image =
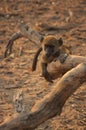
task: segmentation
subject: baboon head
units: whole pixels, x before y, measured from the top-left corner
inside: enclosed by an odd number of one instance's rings
[[[58,57],[60,54],[60,47],[62,46],[63,42],[62,38],[57,39],[55,36],[46,36],[42,41],[42,49],[43,51],[47,58],[48,57],[52,56],[56,53]]]

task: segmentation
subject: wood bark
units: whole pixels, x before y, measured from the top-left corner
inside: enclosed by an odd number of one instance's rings
[[[4,58],[5,58],[12,53],[12,47],[14,43],[14,41],[24,36],[20,33],[22,32],[16,32],[18,33],[14,33],[9,40],[7,44],[6,49],[4,53]]]
[[[23,37],[27,38],[36,45],[38,46],[41,44],[38,45],[39,42],[40,44],[40,42],[43,37],[44,36],[40,35],[41,34],[37,31],[36,31],[28,26],[26,25],[21,25],[20,27],[20,31],[16,33],[13,34],[8,41],[5,52],[4,53],[4,58],[5,58],[12,53],[12,48],[15,40],[16,40]]]
[[[59,78],[57,77],[61,76],[71,69],[75,67],[79,64],[85,62],[86,62],[86,57],[82,56],[73,55],[69,55],[66,59],[64,63],[62,65],[59,61],[59,56],[56,62],[51,62],[53,63],[49,64],[48,69],[49,72],[53,78],[54,79]]]
[[[0,130],[32,130],[36,128],[39,125],[45,121],[57,115],[61,115],[60,114],[62,111],[62,109],[66,101],[76,89],[80,87],[81,84],[85,81],[86,81],[86,63],[82,63],[77,66],[69,71],[65,74],[63,76],[55,86],[52,92],[46,96],[41,100],[34,105],[30,113],[28,113],[20,115],[15,115],[4,123],[0,125]],[[68,65],[66,62],[65,65],[67,67],[66,65]],[[69,65],[70,67],[70,64]]]

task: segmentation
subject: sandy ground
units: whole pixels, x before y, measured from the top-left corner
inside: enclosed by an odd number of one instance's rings
[[[42,77],[40,77],[39,71],[33,72],[31,70],[32,62],[37,46],[26,38],[22,38],[18,40],[15,41],[13,48],[13,52],[11,56],[6,59],[3,58],[4,51],[8,41],[12,34],[18,31],[20,23],[26,23],[43,34],[54,34],[63,37],[65,46],[66,45],[71,46],[72,55],[73,54],[86,56],[86,1],[84,0],[45,0],[16,0],[18,1],[10,0],[0,0],[0,123],[4,122],[8,117],[14,115],[12,114],[17,113],[15,98],[19,96],[18,94],[21,93],[20,98],[22,105],[20,111],[30,111],[30,110],[37,100],[39,100],[42,98],[51,91],[57,80],[55,80],[55,83],[51,85]],[[40,125],[36,130],[86,130],[86,83],[84,83],[67,101],[60,116],[56,116],[53,118]],[[48,31],[47,26],[53,26],[57,27],[57,30],[49,30]],[[64,27],[62,30],[58,29],[58,27]],[[21,49],[22,51],[21,56],[20,53]],[[21,98],[22,95],[22,100]]]

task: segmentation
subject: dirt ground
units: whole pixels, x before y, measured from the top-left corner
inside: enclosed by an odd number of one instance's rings
[[[34,105],[36,101],[41,99],[53,89],[53,87],[57,81],[56,79],[53,85],[49,84],[43,77],[40,77],[39,71],[38,69],[35,73],[31,71],[32,62],[37,46],[26,38],[22,38],[18,40],[16,40],[13,47],[13,51],[12,55],[5,59],[3,57],[4,51],[7,44],[7,42],[12,35],[14,33],[18,31],[20,23],[26,23],[43,34],[52,34],[57,35],[63,37],[64,41],[64,44],[70,46],[71,44],[71,48],[72,54],[81,55],[86,56],[86,0],[15,0],[17,1],[11,0],[0,0],[0,123],[4,122],[8,117],[13,115],[13,114],[18,112],[16,105],[17,105],[15,99],[17,97],[19,98],[17,94],[21,93],[20,97],[20,99],[22,94],[22,98],[21,100],[22,106],[20,110],[21,112],[26,111],[26,112],[31,110],[32,106]],[[86,83],[84,83],[67,101],[60,116],[56,116],[53,118],[40,125],[36,130],[86,130]],[[47,26],[54,26],[58,29],[57,30],[49,30],[48,31]],[[62,27],[64,28],[60,30],[58,27]],[[22,51],[21,55],[20,56],[21,49]]]

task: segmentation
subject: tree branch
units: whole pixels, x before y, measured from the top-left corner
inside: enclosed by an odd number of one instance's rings
[[[60,58],[58,58],[56,62],[51,62],[53,63],[49,64],[48,68],[48,72],[50,73],[53,78],[54,79],[59,78],[57,77],[61,76],[71,69],[75,67],[79,64],[85,62],[86,62],[86,57],[83,56],[69,55],[66,59],[64,63],[62,64],[60,63],[58,59]]]
[[[18,33],[14,33],[9,40],[7,44],[6,49],[4,53],[4,58],[5,58],[12,53],[12,48],[14,41],[24,36],[20,33],[22,32],[16,32]]]
[[[23,37],[27,38],[36,45],[38,46],[38,42],[39,44],[40,42],[43,37],[43,36],[39,34],[40,33],[30,28],[29,26],[25,25],[21,25],[20,27],[20,31],[16,33],[13,34],[9,40],[7,44],[6,49],[4,54],[4,58],[5,58],[12,53],[12,48],[15,40],[19,39],[19,38]]]
[[[81,64],[67,72],[60,80],[55,86],[53,91],[51,93],[44,97],[45,98],[41,100],[34,105],[30,113],[23,114],[15,117],[15,116],[10,119],[5,123],[0,126],[0,130],[32,130],[42,123],[50,118],[54,117],[55,115],[59,115],[61,112],[64,105],[66,101],[76,89],[80,87],[81,84],[85,81],[86,81],[86,63],[81,63]]]

